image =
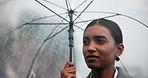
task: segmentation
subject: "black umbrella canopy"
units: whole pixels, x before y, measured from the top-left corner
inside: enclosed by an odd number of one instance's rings
[[[143,74],[138,77],[147,77],[146,73],[145,68],[148,63],[140,59],[146,59],[147,55],[146,53],[146,49],[147,44],[144,42],[148,39],[147,34],[147,21],[148,17],[145,17],[148,11],[144,8],[146,7],[139,4],[144,2],[142,1],[131,1],[133,6],[130,8],[126,7],[130,5],[129,1],[125,6],[119,2],[115,0],[111,0],[116,3],[111,3],[109,1],[105,1],[81,0],[62,0],[58,1],[54,0],[37,0],[33,1],[25,0],[17,0],[11,1],[1,1],[2,5],[0,7],[2,12],[0,18],[1,22],[0,23],[0,33],[1,41],[0,45],[1,49],[1,58],[0,56],[1,64],[0,74],[1,78],[29,78],[30,76],[42,78],[50,77],[53,78],[60,78],[60,71],[64,66],[65,62],[69,60],[71,55],[72,59],[69,61],[73,61],[75,63],[77,70],[77,77],[80,78],[85,77],[89,73],[89,69],[86,66],[84,62],[81,48],[82,46],[82,38],[83,30],[88,23],[89,22],[94,19],[101,18],[107,18],[115,21],[120,25],[123,32],[124,38],[125,49],[124,53],[121,57],[121,61],[118,65],[123,67],[132,75],[137,77],[137,73],[141,72]],[[72,54],[70,54],[69,43],[69,34],[73,37]],[[71,25],[73,34],[68,32]],[[117,3],[122,5],[116,9],[114,8],[120,5],[113,5]],[[143,8],[133,7],[137,4]],[[139,72],[132,72],[138,68]],[[126,4],[126,0],[121,2]],[[140,48],[137,51],[136,47]],[[14,5],[11,8],[10,5]],[[142,44],[143,46],[138,47]],[[139,43],[134,42],[138,41]],[[137,63],[137,59],[139,60]],[[111,6],[104,6],[109,5]]]

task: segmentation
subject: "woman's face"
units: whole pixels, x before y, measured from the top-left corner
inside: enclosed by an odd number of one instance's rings
[[[101,25],[96,25],[88,27],[84,33],[83,40],[83,52],[86,63],[89,68],[94,69],[103,69],[111,65],[114,65],[114,57],[117,50],[117,45],[116,47],[115,42],[112,36],[111,35],[110,31],[105,27]]]

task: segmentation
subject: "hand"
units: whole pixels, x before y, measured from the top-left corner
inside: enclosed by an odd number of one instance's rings
[[[66,62],[65,66],[63,70],[61,70],[61,78],[76,78],[76,74],[75,73],[76,71],[73,63],[71,62]]]

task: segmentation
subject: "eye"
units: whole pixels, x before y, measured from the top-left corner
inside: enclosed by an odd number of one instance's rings
[[[95,36],[94,39],[97,44],[101,45],[107,43],[107,40],[105,36]]]
[[[88,45],[90,41],[86,39],[83,40],[83,45]]]
[[[105,44],[107,41],[103,39],[96,39],[96,43],[99,44]]]

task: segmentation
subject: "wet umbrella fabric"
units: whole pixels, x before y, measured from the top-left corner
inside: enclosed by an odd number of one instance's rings
[[[46,77],[50,77],[55,78],[53,77],[58,77],[60,76],[56,74],[60,72],[56,70],[60,70],[64,64],[64,62],[68,60],[69,58],[69,50],[68,33],[66,33],[70,30],[67,28],[71,25],[69,24],[74,24],[75,29],[71,29],[75,31],[74,32],[77,33],[76,31],[81,32],[82,34],[83,29],[81,24],[79,23],[85,23],[86,26],[87,22],[91,21],[90,19],[86,20],[83,20],[79,17],[83,11],[86,12],[84,7],[83,10],[79,12],[78,12],[79,15],[75,14],[74,16],[76,17],[74,20],[78,18],[80,20],[73,21],[72,18],[70,23],[70,21],[66,21],[68,16],[73,16],[71,15],[66,15],[69,13],[77,13],[75,10],[77,9],[71,10],[67,10],[69,11],[65,13],[64,12],[65,16],[61,18],[61,15],[59,13],[55,15],[58,17],[54,17],[50,16],[50,20],[53,20],[54,18],[59,19],[58,23],[45,23],[48,22],[45,17],[44,17],[30,21],[22,25],[17,27],[14,29],[12,28],[8,34],[3,36],[1,45],[2,49],[1,50],[3,54],[0,55],[6,55],[6,56],[2,56],[3,58],[1,59],[5,59],[6,69],[10,71],[15,70],[15,71],[20,70],[17,68],[21,68],[26,72],[17,72],[17,74],[13,73],[16,77],[18,73],[24,73],[23,75],[17,76],[22,78],[23,77],[27,74],[29,73],[28,77],[31,75],[31,76],[44,77],[46,74]],[[143,26],[147,27],[147,25],[143,23],[136,19],[130,17],[123,14],[118,13],[106,12],[107,13],[111,15],[107,16],[99,16],[97,17],[104,18],[102,17],[107,18],[117,16],[124,16],[134,20],[142,24],[143,24]],[[10,66],[11,62],[14,62],[14,60],[17,60],[17,63],[14,63],[14,65]],[[66,1],[67,5],[69,5],[71,4],[67,2],[69,1]],[[48,75],[47,73],[43,73],[46,72],[51,73]],[[50,71],[51,67],[54,70]],[[97,11],[96,13],[102,13],[98,11]],[[46,25],[51,25],[49,26],[44,26]],[[29,59],[34,59],[33,61]],[[52,61],[54,63],[51,63],[51,59]],[[27,67],[29,68],[25,69],[27,65]],[[10,56],[10,57],[7,58],[7,56]],[[33,69],[31,66],[33,66],[34,65]],[[85,1],[81,3],[83,4]],[[91,1],[87,4],[91,3]],[[95,19],[97,18],[93,18],[91,19]],[[59,57],[55,57],[55,55],[57,56]],[[5,74],[2,76],[6,76]],[[71,7],[66,6],[69,8]],[[65,21],[62,20],[66,19],[65,20]],[[37,35],[41,34],[40,35],[40,36]],[[34,48],[35,50],[32,49]],[[8,53],[11,52],[13,53]],[[12,60],[10,59],[13,58]],[[25,65],[20,65],[23,64]],[[8,74],[10,73],[5,73]],[[26,61],[26,65],[25,63]]]

